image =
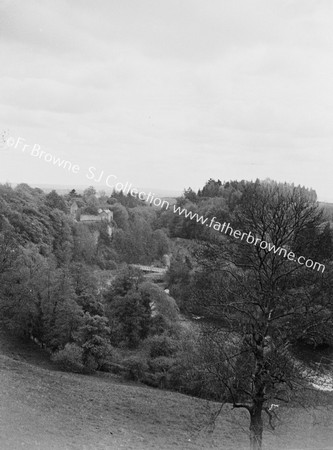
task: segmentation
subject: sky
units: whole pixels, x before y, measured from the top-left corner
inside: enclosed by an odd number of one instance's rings
[[[105,0],[0,0],[0,52],[2,59],[0,70],[0,132],[4,136],[0,148],[0,182],[69,185],[94,185],[101,191],[116,182],[180,192],[186,188],[200,189],[208,179],[239,180],[271,179],[303,185],[316,190],[319,200],[333,202],[333,2],[328,0]],[[64,168],[60,162],[68,161]]]

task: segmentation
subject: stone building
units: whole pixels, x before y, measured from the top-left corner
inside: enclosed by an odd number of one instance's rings
[[[89,225],[90,224],[99,223],[103,223],[103,222],[107,224],[107,230],[110,237],[112,234],[112,228],[113,212],[109,209],[104,209],[100,208],[97,215],[80,214],[80,209],[75,200],[70,207],[70,212],[71,216],[75,221]]]

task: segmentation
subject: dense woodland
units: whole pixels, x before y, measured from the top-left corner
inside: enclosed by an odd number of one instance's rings
[[[197,193],[188,188],[177,201],[177,205],[220,222],[230,222],[235,229],[249,231],[274,244],[286,246],[297,254],[325,264],[325,273],[318,273],[229,236],[173,212],[153,207],[135,197],[114,191],[110,197],[89,187],[80,195],[74,190],[62,196],[53,191],[48,194],[22,183],[14,188],[8,185],[0,185],[0,307],[2,324],[12,332],[35,340],[49,352],[51,357],[62,369],[86,373],[97,370],[112,371],[156,387],[174,389],[190,394],[223,402],[228,401],[250,411],[251,447],[260,449],[264,411],[273,419],[269,408],[270,402],[289,402],[302,376],[290,358],[292,346],[302,343],[316,348],[333,345],[332,325],[332,260],[333,252],[332,229],[332,210],[329,205],[319,206],[314,191],[269,180],[252,182],[238,181],[223,182],[210,179]],[[87,225],[73,220],[69,207],[75,199],[83,214],[96,214],[99,207],[113,210],[112,236],[108,235],[105,223]],[[164,266],[166,254],[172,258],[164,285],[152,283],[129,264]]]

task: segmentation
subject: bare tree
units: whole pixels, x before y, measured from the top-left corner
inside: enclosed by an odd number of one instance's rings
[[[222,236],[217,236],[216,241],[204,244],[197,256],[203,268],[202,284],[196,287],[195,296],[205,314],[218,321],[203,328],[204,369],[209,377],[219,383],[222,391],[235,408],[246,408],[250,417],[250,450],[262,449],[263,417],[264,411],[273,427],[275,413],[274,405],[289,402],[297,387],[306,385],[300,365],[292,358],[289,346],[298,339],[305,338],[317,343],[324,339],[332,339],[332,302],[328,294],[330,273],[329,269],[323,274],[308,269],[266,248]],[[314,193],[305,189],[284,184],[255,182],[246,185],[235,219],[235,228],[252,233],[254,237],[278,247],[283,247],[297,255],[304,254],[312,250],[318,255],[318,227],[322,220]],[[304,236],[311,236],[311,242],[305,241]]]

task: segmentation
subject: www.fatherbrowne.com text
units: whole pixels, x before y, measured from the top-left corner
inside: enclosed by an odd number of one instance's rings
[[[222,224],[215,220],[216,216],[210,219],[208,217],[200,216],[198,214],[183,208],[173,205],[173,213],[183,216],[192,220],[196,220],[196,222],[213,229],[221,233],[228,234],[241,241],[245,239],[248,244],[253,244],[263,250],[268,250],[268,251],[288,259],[289,261],[293,261],[308,268],[319,271],[323,273],[325,269],[325,265],[306,258],[303,256],[298,256],[293,252],[283,247],[277,247],[272,243],[261,239],[255,236],[249,231],[248,233],[233,229],[230,224],[225,222]]]
[[[263,250],[267,250],[304,266],[323,273],[325,269],[325,265],[306,258],[303,255],[298,257],[292,252],[283,247],[277,247],[272,243],[266,241],[254,236],[251,232],[246,233],[239,230],[233,230],[229,223],[221,223],[216,221],[216,216],[211,219],[207,217],[201,216],[186,209],[173,205],[173,212],[181,217],[182,215],[217,231],[226,234],[242,241],[246,236],[246,243],[256,245]],[[170,203],[163,199],[156,197],[154,193],[147,193],[134,188],[132,184],[127,182],[125,184],[121,182],[110,184],[112,180],[114,182],[118,177],[114,175],[107,175],[102,171],[96,176],[96,167],[89,167],[88,173],[86,174],[86,178],[98,183],[105,179],[105,183],[108,187],[113,188],[117,191],[122,191],[127,194],[137,197],[151,205],[159,207],[166,210],[170,208]],[[27,149],[31,156],[32,156],[52,164],[76,174],[80,171],[80,166],[41,150],[41,145],[35,144],[34,146],[25,144],[25,139],[19,137],[16,139],[12,137],[8,137],[5,141],[6,146],[16,148],[21,147],[23,154]]]

